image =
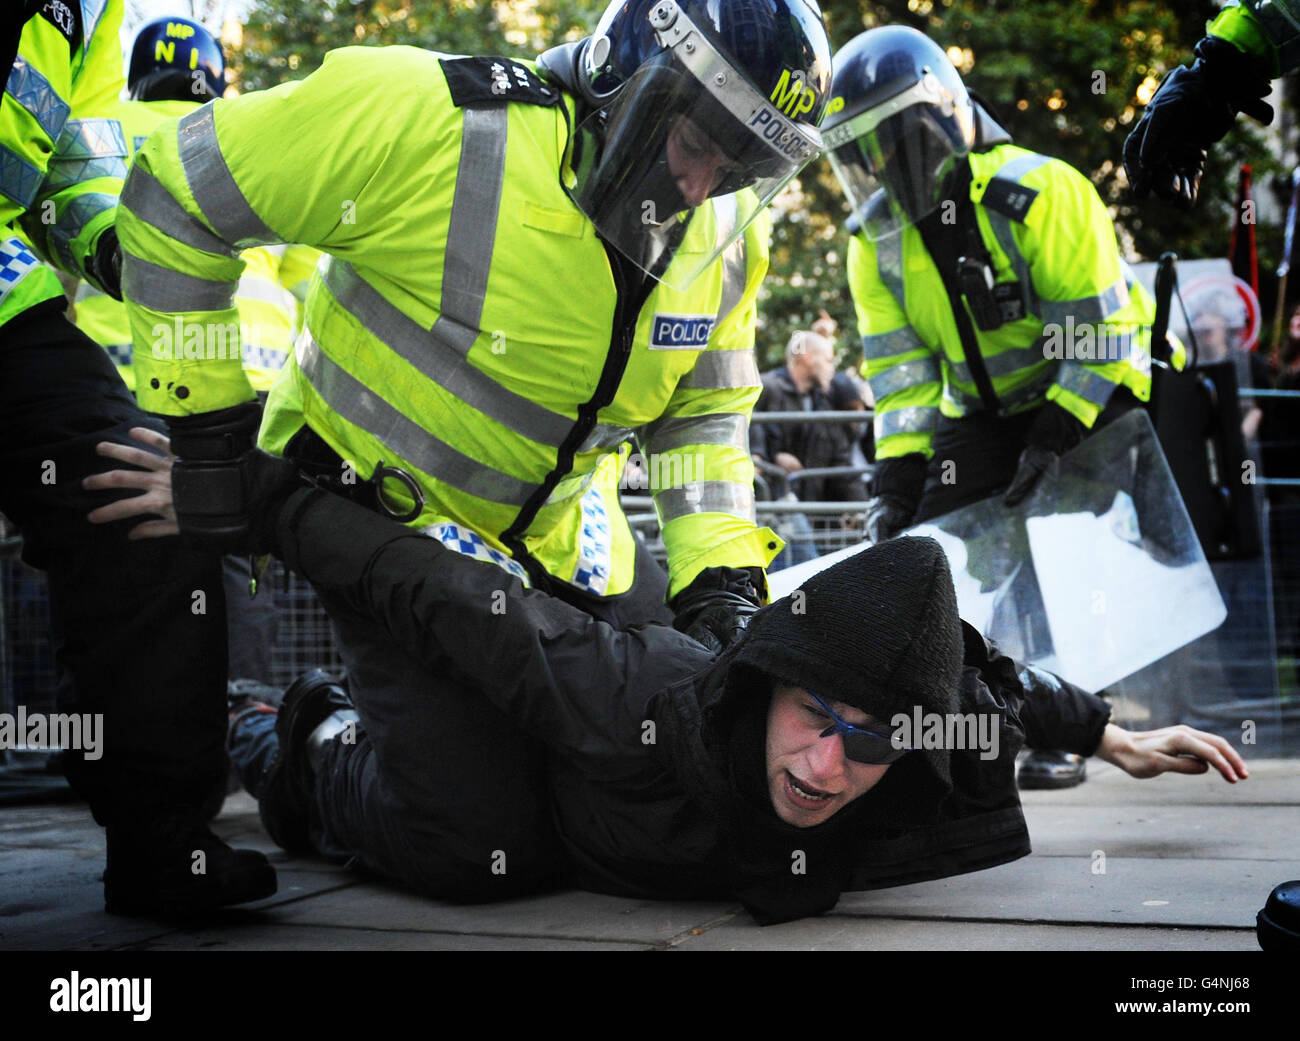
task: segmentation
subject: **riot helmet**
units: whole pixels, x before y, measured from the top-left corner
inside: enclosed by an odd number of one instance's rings
[[[942,48],[919,31],[901,25],[872,29],[854,38],[835,55],[831,98],[823,130],[826,152],[865,237],[874,241],[895,234],[936,210],[957,184],[957,175],[976,142],[976,110],[958,72]]]
[[[820,12],[813,0],[615,0],[605,11],[592,35],[577,45],[567,82],[583,102],[573,141],[568,193],[609,244],[655,278],[681,289],[708,267],[821,148],[817,126],[824,112],[830,80],[829,44]],[[556,59],[551,51],[542,58],[543,69],[553,68]]]
[[[146,24],[138,33],[133,44],[128,75],[128,87],[130,99],[139,101],[181,100],[202,102],[221,97],[226,87],[226,66],[222,46],[209,32],[196,22],[180,17],[164,17]]]

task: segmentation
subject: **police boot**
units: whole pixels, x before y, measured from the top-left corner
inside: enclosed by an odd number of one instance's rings
[[[1289,952],[1293,954],[1300,951],[1300,879],[1279,884],[1271,893],[1264,908],[1257,914],[1257,939],[1261,948],[1266,951]]]
[[[201,810],[190,807],[170,807],[159,811],[139,813],[137,818],[107,826],[107,868],[104,875],[106,912],[119,915],[182,918],[203,914],[225,906],[257,900],[273,895],[277,890],[276,873],[266,858],[256,851],[231,849],[208,829]]]
[[[285,692],[278,714],[275,729],[279,745],[260,787],[259,810],[263,826],[278,845],[290,852],[307,852],[313,849],[311,838],[315,813],[314,787],[316,766],[325,745],[359,719],[344,688],[321,670],[313,670],[300,677]]]
[[[1077,786],[1086,779],[1086,759],[1080,755],[1056,750],[1031,750],[1020,764],[1017,777],[1018,787],[1023,790],[1036,789],[1062,789]]]

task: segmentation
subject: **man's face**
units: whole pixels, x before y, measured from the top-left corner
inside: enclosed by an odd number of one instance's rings
[[[772,807],[780,819],[796,827],[811,827],[822,823],[876,785],[890,765],[868,765],[845,758],[842,736],[819,737],[833,722],[804,689],[780,685],[773,692],[769,710],[766,747],[766,768]],[[856,726],[868,726],[875,722],[868,714],[838,702],[827,702],[846,722]]]
[[[666,153],[670,174],[687,205],[692,208],[700,206],[725,179],[740,171],[741,167],[727,156],[700,127],[684,116],[677,116],[671,124],[666,143]]]

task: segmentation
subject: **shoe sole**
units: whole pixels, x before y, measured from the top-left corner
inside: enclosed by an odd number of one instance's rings
[[[1020,790],[1059,790],[1074,787],[1084,783],[1087,772],[1074,775],[1057,776],[1038,774],[1031,774],[1023,776],[1017,776],[1017,785]]]
[[[279,748],[267,773],[259,803],[259,816],[266,831],[279,846],[289,852],[310,852],[313,848],[310,836],[310,815],[309,796],[303,794],[298,778],[286,775],[291,757],[285,754],[286,749],[298,749],[301,755],[307,738],[321,720],[311,720],[304,710],[310,703],[311,695],[324,689],[339,686],[318,669],[297,680],[286,692],[275,724]]]

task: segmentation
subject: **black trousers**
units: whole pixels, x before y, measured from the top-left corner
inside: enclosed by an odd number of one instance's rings
[[[122,466],[94,452],[100,440],[126,441],[131,426],[164,427],[137,407],[105,352],[66,320],[59,300],[30,309],[0,329],[0,509],[22,529],[26,562],[47,572],[61,711],[104,714],[102,756],[94,760],[75,750],[64,757],[67,776],[101,824],[134,819],[167,806],[201,806],[224,777],[226,628],[220,557],[177,538],[128,541],[126,533],[138,520],[96,526],[85,520],[88,511],[111,500],[111,493],[84,491],[80,481],[89,474]]]
[[[369,870],[431,897],[469,902],[505,899],[561,884],[561,844],[553,822],[545,748],[477,690],[424,667],[394,643],[386,631],[319,585],[316,590],[335,625],[342,645],[351,697],[362,720],[353,743],[338,739],[328,746],[317,775],[315,797],[321,832],[314,837],[320,852],[336,858],[352,858]],[[667,575],[638,542],[637,581],[628,593],[604,604],[580,596],[572,599],[591,614],[621,628],[672,618],[661,603]],[[338,554],[347,554],[353,544],[346,531],[336,533]],[[490,653],[490,648],[464,648],[464,654]]]

